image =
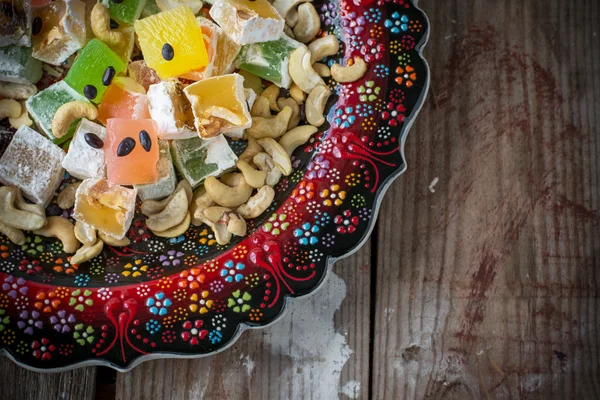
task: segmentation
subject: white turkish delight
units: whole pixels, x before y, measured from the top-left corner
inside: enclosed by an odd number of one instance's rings
[[[194,126],[194,117],[190,103],[184,94],[182,84],[174,80],[170,80],[150,85],[147,94],[149,111],[152,118],[158,124],[159,130],[158,135],[160,139],[183,139],[197,137],[197,132]]]
[[[106,136],[106,132],[105,128],[84,118],[80,122],[77,127],[76,131],[70,144],[68,152],[61,165],[73,176],[82,180],[90,178],[101,178],[105,177],[104,141]]]
[[[177,178],[173,164],[168,141],[166,140],[159,140],[159,161],[157,162],[158,178],[155,183],[138,185],[134,185],[138,192],[139,198],[143,201],[150,199],[161,199],[167,197],[173,193],[177,184]]]

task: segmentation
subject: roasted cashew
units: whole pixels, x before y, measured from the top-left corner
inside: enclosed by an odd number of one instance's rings
[[[298,5],[302,3],[311,0],[275,0],[272,4],[273,6],[281,16],[284,20],[289,14],[296,9]]]
[[[314,6],[310,3],[303,3],[298,8],[298,21],[293,30],[296,40],[297,40],[303,43],[307,43],[315,37],[319,31],[321,26],[320,18]]]
[[[131,243],[129,239],[126,237],[121,238],[123,239],[116,239],[110,235],[106,235],[102,232],[98,232],[98,235],[101,240],[106,244],[110,246],[117,247],[122,247],[127,246]]]
[[[307,46],[311,53],[311,62],[314,63],[319,61],[328,56],[335,55],[339,50],[339,40],[335,35],[331,34],[322,38],[316,39]]]
[[[40,215],[35,212],[20,210],[15,207],[15,203],[17,195],[19,189],[15,187],[4,186],[0,188],[0,221],[9,226],[17,229],[30,230],[34,230],[43,227],[46,222],[46,217]]]
[[[284,34],[293,39],[295,39],[295,35],[292,28],[286,24],[285,23],[283,30]]]
[[[292,109],[286,105],[275,117],[269,118],[255,117],[253,118],[251,127],[247,129],[248,135],[257,139],[266,138],[278,138],[286,132],[288,124],[292,116]]]
[[[313,69],[323,78],[331,76],[330,68],[326,65],[321,63],[314,63],[313,65]]]
[[[191,216],[191,223],[195,226],[200,226],[203,222],[200,218],[196,218],[196,213],[198,212],[202,213],[204,209],[215,205],[215,204],[202,185],[194,191],[192,203],[189,208]]]
[[[299,124],[301,115],[300,108],[297,102],[292,98],[279,98],[277,101],[279,107],[283,109],[286,106],[290,107],[292,111],[292,114],[287,125],[286,131],[291,129],[295,127]]]
[[[271,187],[277,184],[283,175],[281,170],[277,167],[276,167],[274,162],[270,155],[264,152],[260,152],[254,156],[253,161],[256,166],[261,170],[267,173],[266,184]]]
[[[2,99],[0,102],[0,120],[7,118],[17,118],[21,115],[22,111],[22,106],[18,101],[11,99]]]
[[[292,8],[287,14],[284,19],[285,19],[286,25],[290,28],[294,28],[295,26],[298,22],[298,13],[297,8]]]
[[[258,96],[264,91],[261,78],[252,73],[245,70],[240,70],[238,73],[244,77],[244,88],[252,89]]]
[[[266,97],[259,96],[255,101],[251,110],[251,116],[254,117],[270,118],[271,116],[269,101]]]
[[[173,197],[162,211],[147,218],[146,223],[147,226],[150,230],[162,232],[167,230],[181,223],[185,219],[189,204],[185,188],[178,189]]]
[[[247,226],[245,220],[238,214],[228,208],[215,206],[205,209],[203,213],[204,219],[215,224],[221,224],[225,225],[228,232],[237,236],[245,236]]]
[[[33,231],[34,234],[46,237],[53,237],[58,239],[62,242],[64,253],[75,253],[80,246],[80,243],[77,239],[74,233],[74,226],[68,219],[58,216],[52,216],[47,218],[47,223],[41,228]]]
[[[153,234],[159,237],[169,238],[173,238],[182,235],[186,232],[190,225],[191,221],[191,214],[188,210],[182,222],[164,231],[158,231],[152,230]]]
[[[250,136],[248,138],[248,144],[246,148],[242,154],[240,155],[238,159],[241,160],[245,161],[248,163],[252,162],[253,157],[257,154],[263,150],[261,146],[258,143],[256,139]]]
[[[273,201],[275,196],[275,192],[273,188],[269,186],[265,185],[253,196],[244,204],[238,207],[236,211],[244,218],[249,219],[255,218],[259,216],[271,205]]]
[[[285,176],[292,174],[292,169],[291,160],[286,151],[280,146],[278,142],[271,138],[264,138],[257,141],[265,150],[271,157],[276,166],[280,169]]]
[[[242,172],[247,183],[254,188],[258,188],[262,187],[265,183],[267,174],[263,171],[254,169],[252,166],[245,161],[239,159],[236,165],[238,169]]]
[[[324,112],[327,101],[331,95],[331,91],[327,85],[317,85],[310,93],[307,98],[305,106],[305,110],[307,122],[312,125],[318,127],[325,123]]]
[[[91,244],[87,244],[78,249],[75,253],[70,260],[71,264],[81,264],[92,259],[97,256],[101,253],[103,249],[104,243],[103,241],[98,239],[95,243]]]
[[[238,178],[236,175],[237,180],[237,184],[231,186],[218,180],[218,179],[212,176],[207,178],[204,183],[204,186],[207,192],[214,202],[224,207],[236,207],[247,201],[251,194],[253,189],[245,180],[240,173]]]
[[[33,122],[29,116],[29,114],[27,110],[24,102],[21,102],[21,106],[22,110],[20,117],[14,118],[9,117],[9,123],[14,129],[18,129],[22,126],[27,126],[29,127],[33,125]]]
[[[32,84],[23,84],[4,82],[0,82],[0,96],[8,99],[23,100],[28,99],[37,93],[37,87]]]
[[[232,210],[230,208],[218,207],[210,207],[200,212],[196,212],[195,218],[201,219],[205,223],[212,229],[218,244],[223,245],[228,244],[231,240],[232,234],[228,229],[226,220],[222,219],[222,217]]]
[[[229,222],[227,224],[227,230],[234,235],[241,237],[245,236],[247,232],[247,224],[244,218],[238,214],[233,212],[228,214],[229,218]]]
[[[354,62],[351,66],[342,66],[336,63],[331,66],[331,75],[337,82],[342,83],[354,82],[361,78],[367,70],[367,66],[364,60],[359,57],[355,57]]]
[[[96,242],[97,238],[97,232],[94,228],[89,225],[79,221],[76,221],[74,229],[74,233],[76,238],[84,245],[91,246]]]
[[[266,98],[269,102],[269,106],[271,110],[275,112],[279,112],[280,110],[278,106],[276,101],[279,96],[280,92],[280,88],[276,85],[272,84],[263,91],[259,97],[260,98],[261,97]]]
[[[70,126],[76,119],[86,118],[91,121],[96,120],[98,113],[96,107],[91,103],[79,100],[64,103],[56,112],[53,118],[51,127],[52,133],[56,138],[61,138],[67,133]]]
[[[306,97],[306,93],[304,93],[300,87],[294,83],[291,87],[289,91],[290,92],[290,96],[300,105],[304,103]]]
[[[24,234],[20,229],[14,228],[10,226],[5,224],[0,220],[0,233],[6,235],[10,241],[17,245],[23,245],[25,242],[25,238]]]
[[[157,214],[164,210],[171,201],[179,189],[184,189],[189,204],[191,204],[193,196],[193,191],[189,183],[185,178],[179,182],[174,191],[171,195],[164,199],[160,200],[147,200],[143,201],[141,207],[141,211],[144,215],[149,216]]]
[[[309,93],[316,86],[324,83],[321,77],[313,70],[311,59],[311,54],[305,46],[301,46],[291,53],[289,63],[289,72],[293,82],[297,84],[300,89],[306,93]]]
[[[120,46],[125,39],[123,33],[115,30],[112,30],[110,26],[110,16],[108,8],[104,6],[99,2],[92,9],[90,17],[91,27],[94,35],[109,46],[113,47]]]
[[[38,204],[33,204],[29,203],[23,198],[21,190],[19,188],[15,188],[15,199],[14,204],[16,208],[20,210],[30,212],[39,215],[45,219],[46,217],[45,210],[43,206]]]
[[[82,182],[77,182],[67,185],[58,195],[56,201],[57,205],[62,209],[69,209],[74,206],[76,198],[76,192]]]
[[[311,125],[302,125],[304,126],[299,126],[287,132],[279,141],[279,143],[286,152],[291,157],[296,148],[306,143],[310,138],[314,134],[319,130],[316,127]]]

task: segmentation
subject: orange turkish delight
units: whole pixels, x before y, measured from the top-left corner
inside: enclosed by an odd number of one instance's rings
[[[136,119],[150,119],[147,98],[145,88],[131,78],[121,77],[116,77],[105,93],[102,102],[98,109],[98,119],[102,124],[106,125],[108,119],[113,118]]]

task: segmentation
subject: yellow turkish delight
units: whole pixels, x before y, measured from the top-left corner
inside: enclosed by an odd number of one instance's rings
[[[190,102],[195,119],[195,126],[201,138],[209,138],[239,128],[244,129],[249,128],[252,122],[245,96],[243,84],[244,78],[238,74],[230,74],[206,79],[187,86],[184,91]]]

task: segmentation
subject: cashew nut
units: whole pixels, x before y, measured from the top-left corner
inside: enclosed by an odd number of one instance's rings
[[[97,256],[102,252],[104,244],[103,240],[98,240],[92,244],[87,244],[78,249],[72,257],[71,256],[70,262],[73,264],[81,264],[92,259]]]
[[[244,218],[249,219],[255,218],[261,215],[271,205],[273,201],[275,196],[275,192],[273,188],[269,186],[264,186],[244,204],[238,207],[236,211]]]
[[[313,70],[311,59],[311,54],[305,46],[301,46],[291,53],[289,61],[289,72],[293,82],[297,84],[300,89],[306,93],[309,93],[316,86],[324,83],[321,77]]]
[[[225,207],[236,207],[246,202],[251,195],[253,189],[245,180],[242,174],[236,174],[237,183],[230,186],[220,181],[216,178],[212,176],[207,178],[204,183],[204,186],[207,192],[214,202]]]
[[[74,233],[76,238],[84,245],[91,246],[96,242],[97,238],[97,232],[94,228],[89,225],[79,221],[76,221],[74,229]]]
[[[31,97],[37,93],[37,87],[32,84],[23,84],[4,82],[0,82],[0,96],[8,99],[25,100]]]
[[[269,101],[266,97],[260,96],[256,99],[251,111],[251,117],[257,117],[270,118],[271,116]]]
[[[198,212],[202,213],[204,209],[212,206],[215,204],[211,197],[210,197],[202,185],[194,192],[192,203],[189,208],[190,213],[192,217],[191,222],[194,226],[200,226],[203,222],[200,218],[196,218],[196,213]]]
[[[203,216],[208,225],[209,222],[215,225],[223,224],[229,233],[238,236],[245,236],[247,227],[245,220],[238,214],[228,208],[215,206],[216,207],[210,207],[204,210]]]
[[[122,247],[127,246],[131,243],[129,239],[126,237],[121,238],[123,239],[116,239],[110,235],[106,235],[102,232],[98,232],[98,235],[101,240],[106,244],[110,246],[117,247]]]
[[[290,96],[300,105],[305,101],[306,95],[299,86],[294,83],[291,87],[289,91],[290,92]]]
[[[210,207],[200,212],[196,212],[195,218],[201,219],[205,223],[213,230],[217,243],[221,245],[226,245],[231,241],[232,233],[228,230],[226,221],[221,218],[222,216],[231,211],[229,208],[219,207]]]
[[[342,66],[336,63],[331,66],[331,75],[337,82],[342,83],[355,82],[363,76],[367,70],[367,66],[364,60],[359,57],[355,57],[353,65],[347,66]]]
[[[57,205],[62,209],[69,209],[74,206],[76,198],[76,192],[82,182],[77,182],[67,185],[58,195],[56,201]]]
[[[47,218],[47,223],[41,228],[33,231],[34,234],[46,237],[53,237],[58,239],[62,242],[64,253],[75,253],[80,246],[80,243],[77,239],[74,233],[74,226],[68,219],[58,216],[52,216]]]
[[[258,96],[264,91],[263,86],[261,78],[245,70],[240,70],[238,73],[244,77],[244,85],[243,83],[244,88],[252,89]]]
[[[291,129],[295,127],[299,124],[301,115],[299,106],[297,102],[292,98],[279,98],[277,101],[279,107],[283,109],[286,106],[290,107],[292,111],[292,114],[289,120],[286,131]]]
[[[46,217],[45,210],[43,206],[38,204],[32,204],[27,202],[23,197],[20,189],[15,187],[15,199],[14,204],[16,208],[20,210],[30,212],[39,215],[45,219]]]
[[[74,101],[63,104],[56,112],[53,118],[51,127],[52,133],[56,138],[61,138],[67,133],[70,126],[76,119],[86,118],[92,121],[96,119],[98,114],[96,107],[91,103],[79,100]]]
[[[285,19],[286,25],[290,28],[294,28],[295,26],[298,22],[298,13],[297,8],[292,8],[287,14],[284,19]]]
[[[305,110],[307,122],[312,125],[318,127],[325,123],[324,112],[327,101],[331,94],[331,91],[328,86],[322,85],[318,85],[309,94],[306,101]]]
[[[234,235],[241,237],[246,235],[247,229],[247,224],[244,218],[238,214],[233,212],[228,214],[229,218],[227,225],[227,230]]]
[[[91,26],[94,35],[99,39],[107,44],[107,45],[112,47],[121,45],[125,38],[122,32],[112,30],[110,26],[110,15],[107,7],[103,6],[99,1],[92,9],[90,18]]]
[[[295,35],[292,28],[289,25],[285,24],[283,30],[284,34],[293,39],[295,39]]]
[[[277,184],[283,175],[281,170],[277,167],[275,165],[271,156],[264,152],[260,152],[254,156],[253,161],[256,166],[261,170],[267,173],[266,185],[273,186]]]
[[[240,155],[238,159],[241,160],[245,161],[249,163],[252,162],[253,157],[261,151],[263,150],[261,146],[258,143],[255,138],[254,138],[250,136],[248,138],[248,144],[246,148],[242,154]]]
[[[271,110],[275,112],[279,112],[280,110],[278,106],[277,105],[276,101],[279,96],[280,92],[280,88],[276,85],[273,84],[268,87],[263,91],[259,97],[260,98],[261,97],[266,98],[269,102],[269,106]]]
[[[22,126],[29,126],[29,127],[33,125],[33,121],[30,118],[24,102],[21,102],[21,104],[22,112],[20,116],[16,118],[13,118],[9,117],[9,123],[14,129],[18,129]]]
[[[267,174],[263,171],[254,169],[251,165],[246,162],[242,160],[238,160],[237,165],[238,169],[242,172],[247,183],[254,188],[258,188],[262,187],[265,183]]]
[[[177,237],[184,234],[190,226],[191,220],[191,214],[188,210],[182,222],[164,231],[158,231],[152,230],[153,234],[157,236],[167,238],[172,238]]]
[[[141,211],[144,215],[149,216],[157,214],[164,210],[171,201],[179,189],[184,189],[188,200],[188,205],[192,203],[193,193],[191,186],[187,180],[183,178],[183,180],[179,182],[173,193],[168,197],[164,199],[160,200],[146,200],[142,203],[141,207]]]
[[[2,99],[0,102],[0,120],[7,118],[17,118],[21,115],[22,111],[21,105],[18,101],[11,99]]]
[[[25,237],[23,232],[19,229],[17,229],[5,224],[0,220],[0,233],[6,235],[10,241],[17,245],[23,245],[25,242]]]
[[[314,63],[313,65],[313,69],[322,77],[327,77],[331,76],[330,68],[326,65],[321,63]]]
[[[46,218],[34,212],[20,210],[15,207],[15,202],[18,189],[14,187],[2,186],[4,187],[0,187],[0,221],[9,226],[17,229],[30,230],[40,229],[46,222]]]
[[[319,31],[321,26],[320,18],[314,6],[310,3],[303,3],[298,8],[298,21],[293,30],[296,40],[297,40],[303,43],[307,43],[315,37]]]
[[[292,173],[292,168],[290,156],[287,153],[274,139],[270,138],[264,138],[258,140],[258,142],[272,158],[275,164],[282,172],[286,177]]]
[[[277,138],[283,135],[287,131],[287,127],[292,115],[292,109],[286,105],[275,117],[269,118],[257,117],[253,118],[251,127],[247,129],[247,134],[257,139],[266,138]]]
[[[306,1],[311,1],[309,0],[275,0],[272,4],[275,8],[282,18],[286,18],[290,13],[296,9],[298,5]]]
[[[322,38],[316,39],[307,46],[311,53],[311,62],[314,63],[319,61],[328,56],[335,55],[339,50],[339,40],[335,35],[331,34]]]
[[[178,189],[173,197],[162,211],[157,214],[152,215],[147,218],[146,224],[149,229],[153,231],[163,232],[181,223],[185,218],[188,211],[188,200],[185,188]]]
[[[287,132],[279,141],[279,143],[286,152],[291,157],[296,148],[306,143],[310,138],[314,134],[319,130],[316,127],[311,125],[302,125],[304,126],[299,126]]]

